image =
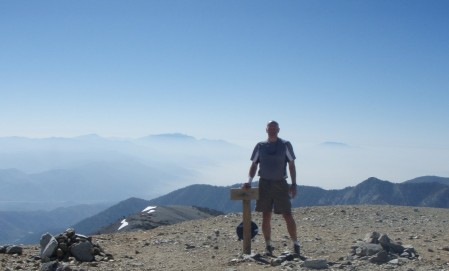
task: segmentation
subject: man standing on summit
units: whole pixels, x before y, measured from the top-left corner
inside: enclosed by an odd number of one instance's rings
[[[291,143],[278,137],[278,134],[280,130],[279,125],[276,121],[268,121],[266,131],[268,135],[268,139],[258,143],[255,147],[251,157],[252,163],[249,170],[249,175],[248,182],[243,184],[243,188],[249,188],[259,165],[259,198],[256,202],[256,211],[262,212],[262,230],[266,245],[266,253],[271,256],[274,249],[271,243],[271,220],[273,209],[275,214],[282,214],[286,222],[288,232],[293,243],[293,250],[298,256],[300,253],[300,244],[297,238],[297,234],[296,223],[293,217],[291,207],[290,196],[295,197],[297,188],[296,179],[295,156]],[[291,179],[291,186],[287,182],[287,173],[286,169],[287,163]]]

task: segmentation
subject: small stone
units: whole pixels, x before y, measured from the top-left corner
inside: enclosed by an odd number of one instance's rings
[[[301,265],[301,267],[309,268],[314,269],[327,269],[329,268],[328,263],[325,259],[306,259]]]
[[[379,238],[378,239],[381,245],[386,246],[388,246],[389,245],[391,241],[389,237],[385,234],[381,234]]]
[[[66,234],[68,238],[72,238],[75,234],[75,230],[73,228],[69,228],[65,231],[65,235]]]
[[[6,253],[6,250],[7,246],[0,246],[0,253]]]
[[[399,259],[394,259],[392,260],[391,260],[387,263],[395,265],[399,265]]]
[[[59,262],[55,261],[51,261],[49,262],[43,263],[40,269],[40,271],[55,271],[62,267],[62,266]]]
[[[56,256],[59,258],[63,258],[64,254],[64,253],[61,248],[58,248],[56,251]]]
[[[23,251],[22,247],[18,246],[8,246],[6,249],[6,254],[15,254],[22,255],[22,251]]]
[[[382,250],[369,260],[371,261],[369,262],[376,263],[385,263],[389,261],[390,259],[388,253],[386,251]]]
[[[194,245],[186,244],[186,249],[192,249],[196,247]]]

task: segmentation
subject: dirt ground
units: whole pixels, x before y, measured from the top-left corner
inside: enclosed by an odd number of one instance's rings
[[[390,206],[382,205],[370,206],[331,206],[298,208],[294,209],[303,255],[310,259],[325,259],[329,264],[329,270],[420,270],[449,270],[449,209]],[[185,222],[168,226],[162,226],[153,230],[116,234],[108,234],[93,236],[93,241],[99,243],[105,252],[113,255],[113,260],[80,263],[75,260],[67,263],[72,270],[188,270],[310,270],[301,266],[301,261],[297,258],[277,266],[270,265],[270,257],[261,256],[261,261],[249,256],[242,255],[242,241],[238,241],[235,228],[241,221],[242,217],[241,213],[233,213],[212,218]],[[397,265],[384,264],[380,265],[362,261],[353,261],[348,265],[346,257],[357,240],[362,240],[366,234],[375,231],[386,234],[394,241],[413,246],[420,258]],[[39,255],[40,246],[23,246],[23,255],[12,255],[0,254],[0,270],[39,270],[41,263],[35,256]],[[276,255],[292,249],[283,217],[275,214],[272,221],[272,237]],[[252,256],[264,252],[265,245],[260,232],[252,241]],[[253,212],[252,220],[261,226],[261,215]]]

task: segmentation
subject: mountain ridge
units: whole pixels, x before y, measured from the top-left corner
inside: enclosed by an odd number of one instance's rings
[[[306,186],[299,186],[297,195],[292,201],[292,207],[328,206],[343,205],[366,205],[370,204],[427,207],[449,208],[449,186],[435,181],[435,178],[414,178],[420,181],[416,183],[407,181],[400,183],[393,183],[372,177],[354,186],[341,189],[326,190],[318,187]],[[191,185],[178,189],[159,197],[148,200],[132,197],[122,201],[102,211],[71,225],[76,228],[78,232],[88,234],[97,232],[101,229],[109,226],[128,216],[138,213],[148,206],[171,206],[178,205],[212,209],[225,213],[241,212],[242,208],[241,201],[230,201],[230,188],[238,188],[242,185],[238,183],[230,186],[221,186],[202,184]],[[254,181],[253,186],[257,187],[258,183]],[[437,177],[443,180],[448,179],[443,177]],[[252,209],[255,201],[251,201]]]
[[[428,183],[435,182],[443,184],[449,185],[449,178],[447,177],[442,177],[430,175],[426,175],[428,176],[423,176],[412,179],[404,182],[405,183]]]
[[[327,190],[317,187],[299,185],[297,195],[292,201],[292,207],[335,205],[364,204],[387,204],[409,206],[420,206],[444,208],[449,208],[449,185],[427,181],[428,182],[414,183],[405,182],[401,183],[394,183],[378,179],[373,176],[355,186],[339,189]],[[241,184],[235,184],[232,186],[221,187],[205,185],[200,186],[196,185],[189,186],[179,189],[160,197],[150,200],[150,204],[174,204],[191,205],[209,207],[225,212],[232,212],[239,211],[241,207],[239,203],[236,204],[229,201],[229,188],[238,188]],[[252,186],[257,186],[257,181]]]
[[[124,218],[109,225],[101,228],[91,234],[107,234],[112,233],[133,231],[148,230],[156,228],[160,226],[175,224],[184,221],[208,218],[218,215],[224,214],[220,212],[213,212],[204,208],[200,208],[192,206],[179,206],[173,205],[171,206],[148,206],[143,210],[125,217]]]

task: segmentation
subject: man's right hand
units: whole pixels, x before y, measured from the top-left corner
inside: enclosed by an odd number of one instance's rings
[[[243,189],[247,189],[251,188],[251,184],[247,182],[248,183],[243,183],[242,186]]]

